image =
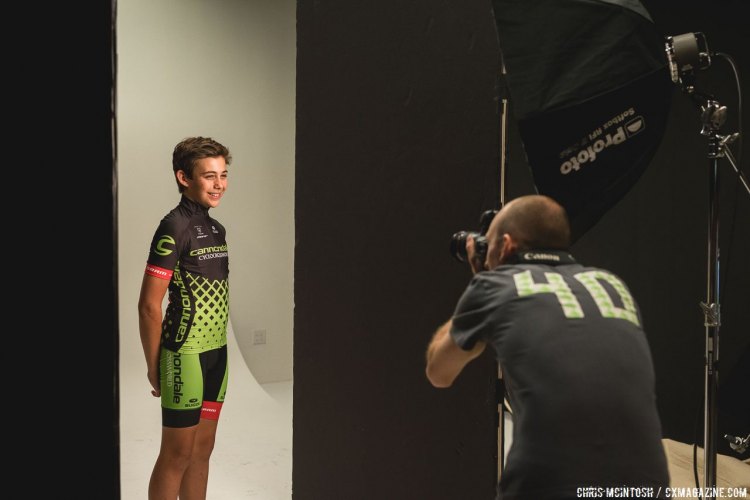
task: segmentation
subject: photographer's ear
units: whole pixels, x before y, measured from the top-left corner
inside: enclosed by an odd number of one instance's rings
[[[518,245],[510,234],[506,233],[503,233],[501,239],[502,237],[502,243],[500,251],[500,255],[499,260],[500,264],[505,263],[507,260],[509,258],[516,253],[518,249]]]

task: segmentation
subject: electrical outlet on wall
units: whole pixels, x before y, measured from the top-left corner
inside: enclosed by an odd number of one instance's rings
[[[255,345],[266,344],[266,331],[267,330],[263,329],[261,330],[257,330],[253,331],[253,344]]]

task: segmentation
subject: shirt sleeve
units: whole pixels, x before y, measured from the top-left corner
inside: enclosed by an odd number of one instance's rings
[[[451,336],[458,346],[465,350],[470,350],[478,340],[485,340],[490,338],[493,326],[492,316],[499,304],[497,298],[497,285],[493,286],[479,272],[471,281],[462,295],[458,302],[452,318]]]
[[[179,259],[179,237],[177,225],[172,221],[164,219],[156,230],[150,246],[145,272],[147,274],[159,278],[170,280]]]

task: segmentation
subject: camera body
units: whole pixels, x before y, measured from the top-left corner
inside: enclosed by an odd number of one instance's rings
[[[461,262],[467,262],[468,258],[466,247],[467,239],[469,236],[473,237],[475,244],[475,254],[484,262],[488,248],[488,243],[486,238],[486,234],[492,221],[498,210],[491,209],[483,212],[480,217],[480,227],[478,231],[459,231],[453,234],[450,241],[450,254],[457,260]]]

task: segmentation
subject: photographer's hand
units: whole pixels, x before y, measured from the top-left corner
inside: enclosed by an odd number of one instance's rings
[[[473,274],[475,274],[481,271],[485,270],[485,264],[481,256],[476,254],[475,249],[475,242],[473,236],[469,235],[466,239],[466,246],[468,261],[471,267]]]

